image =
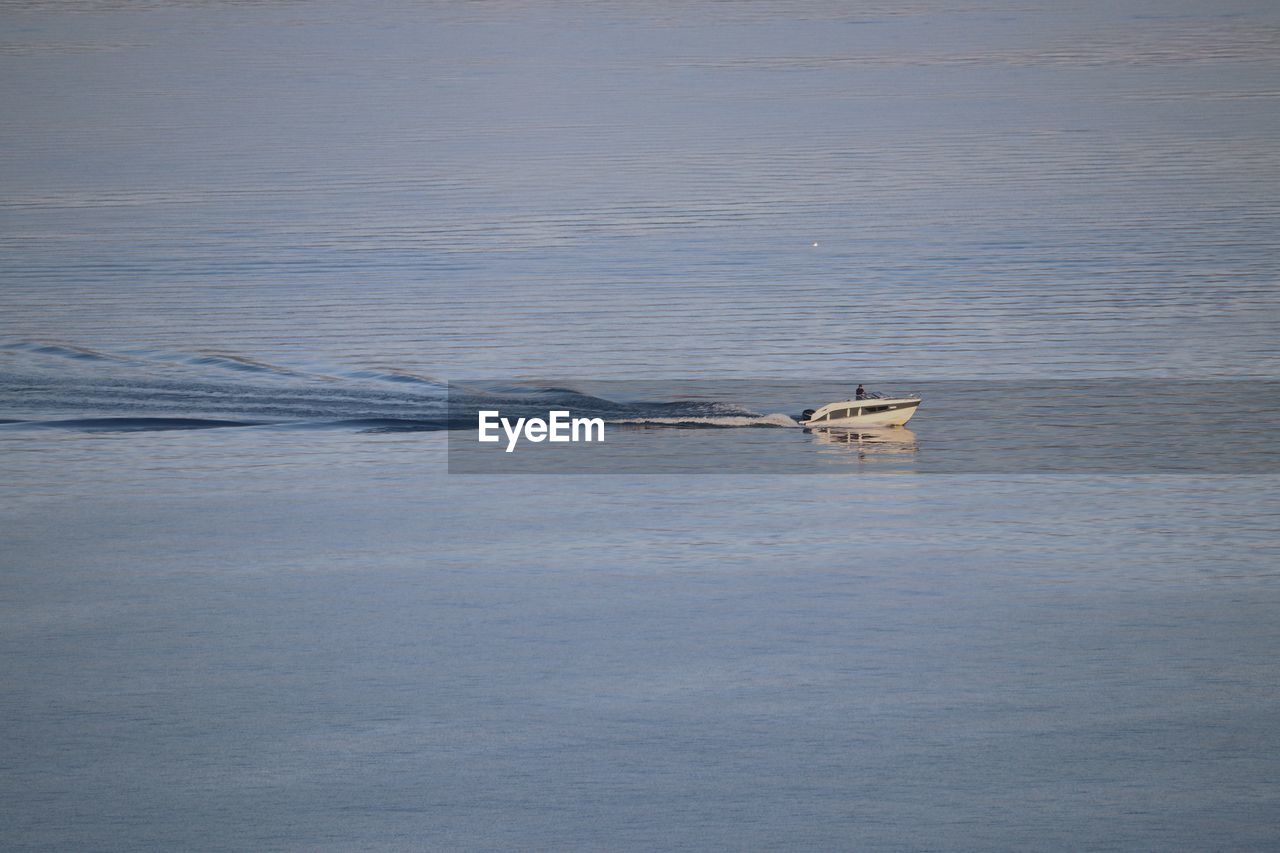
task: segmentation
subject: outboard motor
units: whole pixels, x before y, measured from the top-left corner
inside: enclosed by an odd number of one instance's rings
[[[801,422],[807,422],[811,418],[815,411],[814,409],[806,409],[798,420]]]

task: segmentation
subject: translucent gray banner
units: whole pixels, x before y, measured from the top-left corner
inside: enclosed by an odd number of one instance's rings
[[[670,380],[655,381],[478,380],[449,383],[449,471],[460,474],[738,474],[846,474],[855,472],[973,474],[1259,474],[1280,472],[1280,382],[1273,380],[1104,380],[863,382],[868,400],[857,400],[856,384],[844,381],[718,380]],[[888,426],[874,421],[901,419],[901,413],[883,411],[919,399],[906,425]],[[848,399],[849,405],[827,407],[835,417],[809,423],[801,413]],[[582,420],[576,441],[572,439],[572,421]],[[548,424],[540,441],[538,420]]]

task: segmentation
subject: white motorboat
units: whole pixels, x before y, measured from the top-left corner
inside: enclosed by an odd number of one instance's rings
[[[922,400],[917,396],[895,397],[872,392],[862,399],[845,400],[829,403],[815,410],[806,410],[797,420],[803,427],[830,427],[901,426],[906,424],[915,413]]]

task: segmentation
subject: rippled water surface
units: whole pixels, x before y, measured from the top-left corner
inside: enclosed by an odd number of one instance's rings
[[[1280,13],[1263,3],[403,2],[17,1],[0,3],[0,717],[0,845],[8,849],[1264,849],[1279,845],[1276,444],[1280,233]],[[458,473],[449,390],[518,407],[571,402],[628,425],[610,446],[618,465],[585,477]],[[788,422],[822,388],[858,383],[926,391],[909,431],[809,434]],[[723,395],[689,388],[706,379],[741,383]]]

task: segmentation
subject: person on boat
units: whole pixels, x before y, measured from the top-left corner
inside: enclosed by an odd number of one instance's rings
[[[855,394],[855,400],[862,400],[866,399],[866,394],[863,384],[858,384]]]

